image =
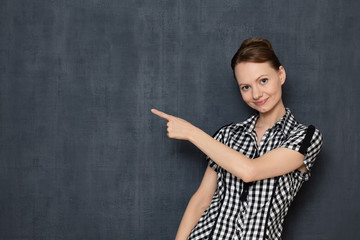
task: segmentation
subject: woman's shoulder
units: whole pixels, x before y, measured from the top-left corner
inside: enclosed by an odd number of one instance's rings
[[[230,129],[234,128],[235,124],[232,122],[230,123],[229,123],[225,125],[224,125],[217,130],[213,135],[214,138],[217,135],[222,134]]]
[[[223,132],[237,132],[240,130],[249,128],[252,124],[253,125],[258,117],[258,114],[255,114],[253,115],[247,119],[241,122],[232,122],[222,126],[217,130],[215,134]]]
[[[285,131],[284,131],[286,135],[290,136],[305,136],[307,132],[308,134],[312,131],[313,135],[321,137],[322,136],[320,130],[317,128],[312,124],[307,125],[302,123],[300,123],[297,121],[292,113],[289,108],[286,108],[288,116],[284,124]]]

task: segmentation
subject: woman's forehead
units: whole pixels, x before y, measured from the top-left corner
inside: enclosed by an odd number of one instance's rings
[[[249,62],[241,62],[235,66],[234,71],[237,80],[246,82],[255,80],[264,75],[270,75],[274,74],[275,71],[268,62],[261,63]]]

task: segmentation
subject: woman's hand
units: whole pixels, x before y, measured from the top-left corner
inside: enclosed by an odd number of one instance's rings
[[[155,109],[151,109],[151,112],[156,115],[167,120],[168,121],[167,126],[167,134],[169,138],[179,139],[182,140],[190,140],[191,136],[191,135],[197,128],[188,122],[182,119],[165,113],[157,110]]]

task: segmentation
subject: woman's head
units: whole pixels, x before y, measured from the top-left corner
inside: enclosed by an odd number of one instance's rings
[[[238,83],[243,100],[252,108],[262,113],[271,112],[276,109],[283,112],[284,108],[281,97],[282,93],[281,88],[286,78],[285,70],[281,65],[269,41],[262,38],[252,38],[244,41],[239,49],[233,57],[231,65],[234,71],[234,75]]]
[[[244,40],[239,49],[235,54],[232,59],[231,64],[232,69],[234,70],[236,65],[242,62],[253,62],[258,63],[269,62],[272,67],[277,71],[281,65],[273,49],[271,43],[266,39],[253,37],[255,38],[251,38]]]

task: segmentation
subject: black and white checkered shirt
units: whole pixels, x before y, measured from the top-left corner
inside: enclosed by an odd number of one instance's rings
[[[259,116],[255,115],[241,123],[224,126],[214,135],[215,139],[240,152],[251,159],[258,157],[273,149],[281,147],[293,149],[305,155],[304,163],[309,172],[304,173],[297,170],[281,176],[257,181],[250,183],[245,183],[240,179],[225,170],[208,158],[209,166],[217,172],[217,189],[208,208],[202,215],[199,221],[187,239],[214,239],[218,240],[239,239],[257,240],[262,239],[281,239],[282,223],[290,205],[304,181],[309,179],[311,169],[322,145],[322,137],[320,132],[312,126],[307,127],[297,122],[287,107],[286,113],[273,127],[267,130],[258,147],[257,144],[257,136],[254,129],[256,121]]]

